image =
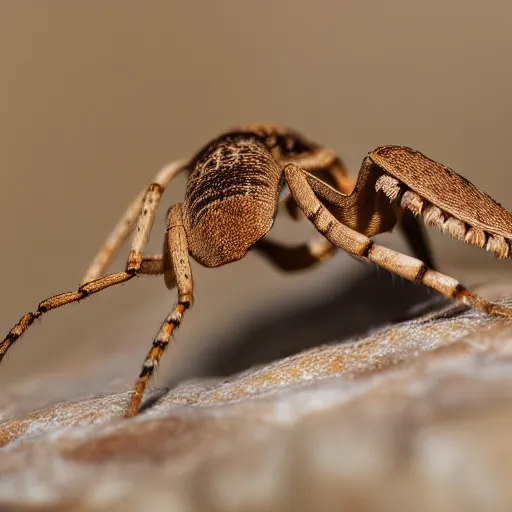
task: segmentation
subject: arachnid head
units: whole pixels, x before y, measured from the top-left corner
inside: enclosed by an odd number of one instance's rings
[[[238,129],[242,132],[248,132],[253,134],[259,138],[277,160],[285,160],[289,158],[294,158],[302,156],[307,156],[320,147],[318,144],[308,139],[300,133],[288,127],[271,124],[259,123],[245,124]]]
[[[215,267],[243,258],[251,246],[266,234],[271,227],[276,211],[281,181],[281,169],[269,150],[253,133],[243,132],[235,132],[223,136],[211,142],[189,164],[190,174],[184,204],[184,223],[191,255],[204,266]]]

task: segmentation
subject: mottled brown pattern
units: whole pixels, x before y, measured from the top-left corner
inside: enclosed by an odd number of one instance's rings
[[[276,185],[276,178],[268,172],[273,170],[271,166],[272,160],[268,155],[268,150],[257,138],[250,134],[236,133],[221,137],[208,145],[194,158],[190,165],[191,170],[185,195],[186,199],[185,204],[190,216],[191,227],[195,227],[208,208],[228,197],[250,195],[265,199],[270,188],[271,194],[270,200],[274,199]],[[255,193],[260,190],[260,194]]]
[[[432,269],[432,258],[423,233],[411,212],[416,216],[424,215],[427,224],[435,226],[455,238],[482,246],[501,259],[511,255],[512,215],[466,180],[446,167],[409,148],[394,146],[379,147],[364,159],[354,187],[341,160],[332,150],[312,142],[289,128],[267,124],[252,124],[227,132],[208,143],[188,162],[177,161],[167,165],[131,204],[101,248],[86,273],[86,280],[76,291],[56,295],[40,303],[37,309],[24,315],[0,343],[0,360],[34,321],[48,311],[82,300],[109,287],[129,281],[138,274],[163,275],[167,288],[177,288],[178,299],[154,338],[134,387],[125,417],[137,416],[146,389],[186,311],[193,305],[194,289],[190,256],[206,267],[217,267],[243,258],[249,249],[259,243],[258,251],[284,271],[306,268],[325,260],[339,247],[355,256],[372,262],[402,277],[429,287],[448,297],[488,313],[512,317],[512,307],[490,303],[464,287],[456,280]],[[284,182],[288,185],[289,193],[284,199],[289,214],[295,219],[301,210],[324,237],[324,243],[308,243],[295,247],[287,247],[276,242],[260,241],[272,227]],[[184,201],[169,207],[162,255],[145,255],[144,250],[149,239],[162,195],[173,178],[186,169],[189,174]],[[370,237],[393,229],[399,223],[417,259],[377,244]],[[124,272],[103,275],[130,232],[133,236]]]
[[[286,159],[299,156],[303,158],[315,153],[315,151],[322,148],[320,145],[307,139],[300,133],[288,127],[268,124],[248,124],[238,128],[235,132],[239,131],[257,136],[262,143],[271,151],[275,159],[280,161]]]
[[[183,204],[184,220],[191,255],[203,265],[214,267],[243,257],[249,248],[269,230],[275,216],[280,187],[282,170],[268,149],[253,133],[234,132],[220,137],[205,147],[193,160],[189,166],[191,170]]]
[[[290,162],[299,162],[312,171],[320,171],[322,178],[334,184],[340,183],[345,173],[342,163],[335,155],[291,129],[274,125],[257,124],[243,126],[220,136],[206,145],[186,166],[189,171],[189,178],[184,201],[184,219],[191,256],[203,265],[213,267],[241,259],[252,246],[271,229],[276,210],[279,193],[283,184],[283,167]],[[327,154],[325,160],[320,152]]]
[[[198,432],[208,427],[207,422],[199,426],[196,422],[187,419],[181,416],[171,416],[164,420],[153,422],[149,424],[135,423],[127,430],[122,433],[115,431],[92,443],[87,441],[71,446],[63,451],[63,457],[82,462],[93,463],[111,462],[115,460],[126,463],[134,463],[142,458],[157,463],[162,463],[169,458],[174,458],[182,456],[194,446],[207,440],[198,436]],[[183,441],[179,443],[173,442],[177,437]],[[161,440],[157,443],[147,441],[149,440]]]
[[[370,159],[387,172],[401,181],[428,201],[457,218],[473,226],[478,227],[491,233],[501,235],[509,239],[512,235],[512,215],[489,196],[481,191],[466,179],[447,167],[427,157],[418,151],[402,146],[384,146],[369,153]]]

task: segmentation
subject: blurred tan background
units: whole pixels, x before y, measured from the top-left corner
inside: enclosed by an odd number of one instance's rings
[[[47,296],[76,287],[95,252],[127,204],[165,162],[191,154],[218,133],[239,123],[265,121],[290,125],[338,151],[355,174],[365,153],[381,144],[408,144],[459,171],[511,210],[510,194],[512,154],[509,150],[511,107],[512,4],[501,0],[484,5],[474,0],[411,2],[401,0],[354,2],[332,0],[183,2],[118,0],[83,2],[64,0],[1,0],[0,5],[0,167],[1,291],[0,328],[4,333],[29,309]],[[389,306],[388,293],[408,307],[417,299],[417,290],[380,272],[372,272],[342,253],[325,265],[299,275],[281,275],[251,253],[245,260],[213,271],[195,266],[196,304],[186,317],[171,353],[165,357],[158,382],[207,373],[228,372],[258,362],[258,343],[264,339],[286,346],[301,336],[314,344],[342,336],[344,327],[358,331]],[[174,301],[160,279],[143,278],[48,315],[29,332],[1,365],[0,383],[14,383],[35,372],[44,373],[99,362],[102,374],[119,378],[124,387],[134,379],[153,336]],[[512,270],[512,264],[430,232],[439,267],[474,284],[484,271],[505,275]],[[163,234],[163,214],[169,205],[182,199],[185,181],[179,179],[166,194],[149,250],[159,250]],[[302,241],[315,232],[308,224],[279,219],[272,236]],[[251,340],[232,366],[223,367],[223,343],[242,343]],[[396,248],[405,248],[394,234],[381,239]],[[115,266],[124,265],[126,250]],[[288,352],[276,350],[271,358]]]

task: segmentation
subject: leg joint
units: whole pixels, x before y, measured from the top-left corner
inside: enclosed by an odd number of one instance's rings
[[[373,247],[374,247],[374,243],[372,240],[368,240],[368,242],[361,253],[360,256],[364,258],[368,258]]]
[[[150,192],[157,192],[161,194],[163,191],[163,186],[158,183],[154,182],[149,185],[148,190]]]
[[[139,378],[142,379],[149,376],[153,373],[153,367],[147,367],[149,366],[144,365],[139,375]]]
[[[159,339],[155,339],[152,344],[154,346],[152,347],[158,348],[164,351],[168,344],[168,342]]]
[[[82,297],[80,298],[84,299],[87,298],[90,294],[90,292],[84,287],[87,285],[83,285],[78,288],[78,292],[80,293]]]
[[[42,304],[47,301],[43,301],[43,303],[41,303],[38,306],[37,311],[42,314],[47,312],[48,310],[48,308]]]
[[[427,265],[423,263],[419,269],[417,273],[415,278],[415,282],[420,283],[424,280],[423,279],[428,271],[429,271],[429,269]]]

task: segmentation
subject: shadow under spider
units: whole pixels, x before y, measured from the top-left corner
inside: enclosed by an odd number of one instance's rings
[[[308,299],[307,294],[291,308],[270,313],[266,312],[256,315],[240,328],[234,328],[227,332],[213,346],[204,343],[200,361],[193,371],[167,380],[165,389],[156,390],[146,399],[142,409],[150,407],[171,388],[179,382],[192,378],[229,376],[254,366],[271,362],[320,345],[354,338],[380,326],[417,317],[450,301],[424,287],[399,278],[382,269],[368,267],[351,281],[347,281],[346,276],[340,276],[329,294]]]

